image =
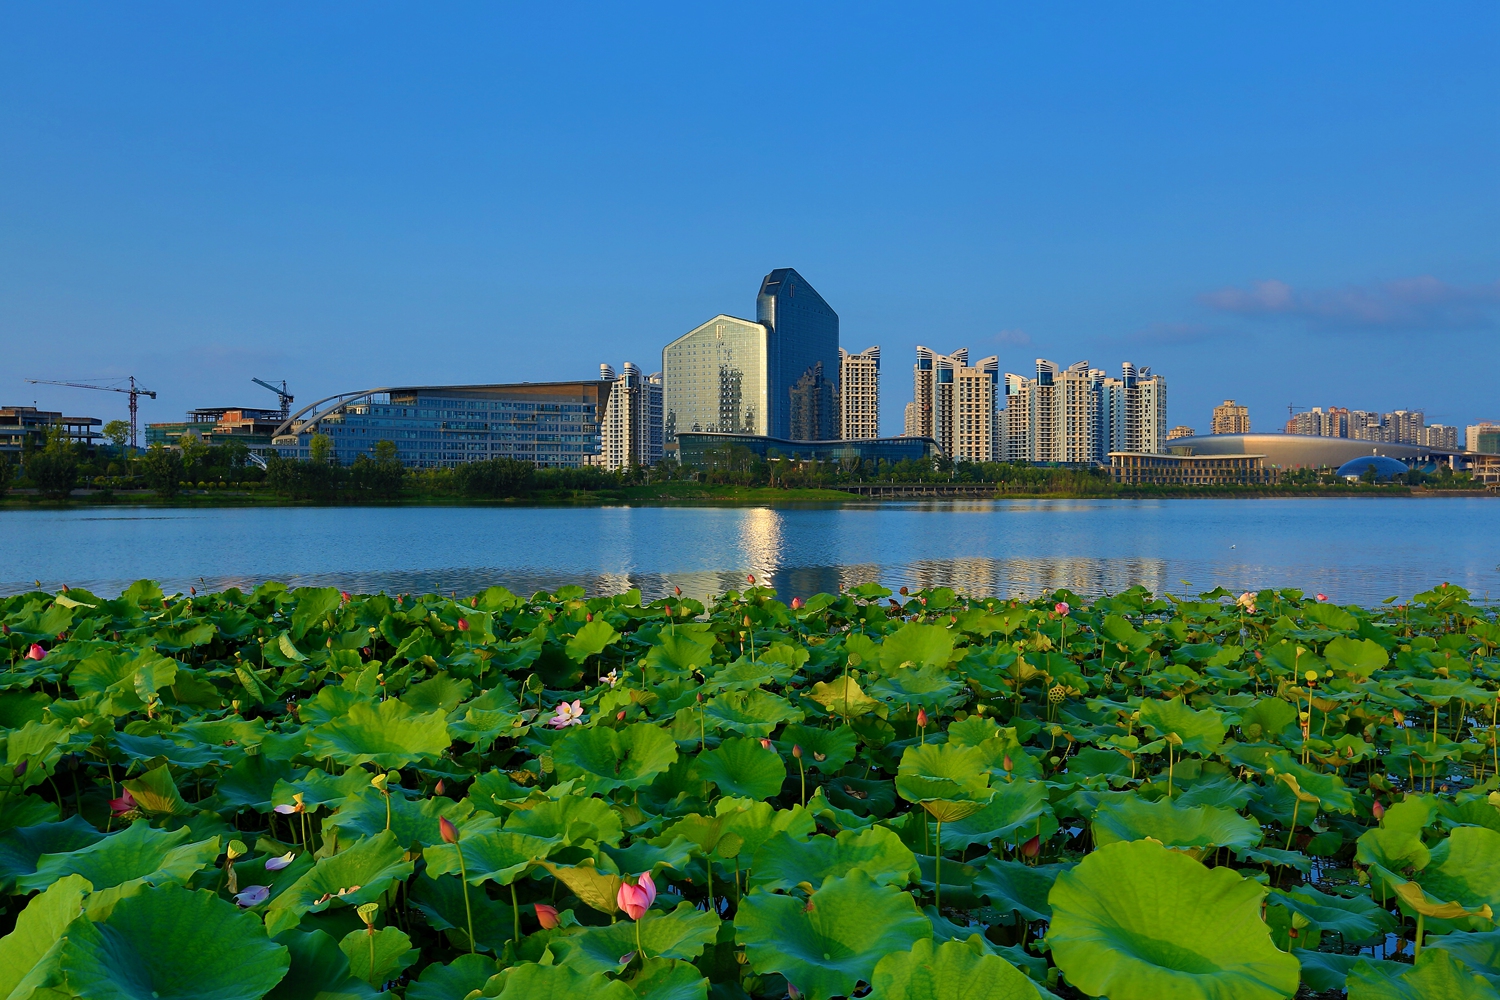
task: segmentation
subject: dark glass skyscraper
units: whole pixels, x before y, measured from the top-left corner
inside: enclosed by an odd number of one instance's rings
[[[757,298],[757,321],[769,331],[768,357],[769,413],[765,432],[769,436],[802,441],[838,439],[837,382],[840,370],[839,347],[839,317],[815,290],[794,268],[779,268],[766,275]]]

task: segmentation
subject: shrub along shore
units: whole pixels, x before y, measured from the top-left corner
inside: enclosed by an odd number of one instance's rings
[[[75,589],[0,597],[0,901],[0,996],[291,998],[782,998],[1289,998],[1293,996],[1500,998],[1500,749],[1495,742],[1500,676],[1497,612],[1450,585],[1376,607],[1340,606],[1293,589],[1155,596],[1139,588],[1091,600],[1060,590],[1029,601],[864,586],[785,602],[754,581],[711,600],[586,592],[364,595],[267,583],[253,590],[167,595],[147,580],[112,598]]]

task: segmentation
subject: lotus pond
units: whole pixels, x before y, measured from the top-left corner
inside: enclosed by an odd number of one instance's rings
[[[1030,602],[964,597],[944,588],[896,595],[874,584],[785,604],[754,582],[704,604],[677,596],[644,604],[639,591],[588,600],[578,587],[521,598],[498,586],[473,596],[360,596],[267,583],[253,591],[170,595],[144,580],[112,600],[78,590],[1,599],[0,998],[312,998],[693,1000],[743,998],[1238,1000],[1303,997],[1500,999],[1500,750],[1496,744],[1500,625],[1460,587],[1445,586],[1378,608],[1339,607],[1292,590],[1154,597],[1140,588],[1090,602],[1060,591]]]

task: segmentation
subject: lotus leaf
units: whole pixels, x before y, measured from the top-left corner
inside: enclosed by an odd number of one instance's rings
[[[71,990],[83,997],[122,998],[152,997],[161,1000],[257,1000],[284,978],[290,963],[288,949],[269,940],[259,920],[206,891],[195,891],[176,885],[162,885],[119,900],[108,919],[96,924],[80,921],[73,926],[61,953],[61,969]]]
[[[860,869],[877,882],[898,887],[908,885],[917,869],[917,858],[893,831],[879,826],[857,831],[842,831],[834,837],[815,836],[805,841],[793,839],[785,833],[773,834],[755,853],[748,886],[768,890],[788,890],[803,882],[815,885],[828,876],[842,876],[855,869]]]
[[[314,730],[309,741],[309,749],[314,757],[327,757],[347,766],[370,762],[384,768],[402,767],[420,760],[440,757],[450,744],[444,714],[440,711],[422,714],[400,701],[390,699],[376,704],[365,701],[355,702],[344,716],[330,720]]]
[[[1395,970],[1377,969],[1365,960],[1357,963],[1347,977],[1348,1000],[1500,1000],[1500,992],[1481,976],[1473,972],[1449,953],[1440,949],[1427,949],[1414,965],[1398,975],[1391,974]]]
[[[558,841],[510,831],[500,830],[477,824],[465,829],[457,845],[442,843],[426,847],[422,853],[427,864],[427,874],[432,877],[460,872],[460,850],[468,881],[472,886],[491,880],[501,885],[508,885],[547,856],[560,845]]]
[[[419,956],[417,949],[411,947],[411,939],[397,927],[386,926],[373,933],[366,929],[353,930],[339,942],[339,948],[347,957],[350,976],[374,984],[384,983],[394,978],[416,961]]]
[[[1296,958],[1276,950],[1260,914],[1262,887],[1226,868],[1209,869],[1186,855],[1148,841],[1112,843],[1089,854],[1072,870],[1060,874],[1048,898],[1054,914],[1046,937],[1056,962],[1071,984],[1091,995],[1107,994],[1113,1000],[1149,1000],[1169,996],[1183,1000],[1280,1000],[1296,992],[1300,970]]]
[[[1332,669],[1364,678],[1387,665],[1389,656],[1384,647],[1370,639],[1354,639],[1344,636],[1338,636],[1330,641],[1324,649],[1323,654]]]
[[[467,903],[461,882],[457,875],[434,878],[416,878],[410,888],[412,904],[421,912],[431,927],[445,933],[456,949],[468,952],[470,945],[468,934],[469,922],[472,918],[475,948],[499,955],[514,937],[515,911],[508,904],[492,899],[482,891],[469,889]]]
[[[803,753],[803,765],[810,769],[830,774],[836,774],[855,757],[857,743],[857,736],[852,728],[843,726],[831,730],[798,724],[786,725],[774,745],[783,754],[791,754],[794,747],[800,747]]]
[[[988,803],[971,815],[945,823],[943,834],[944,844],[956,849],[979,843],[992,843],[996,841],[1023,841],[1046,828],[1056,829],[1056,821],[1050,804],[1047,786],[1044,782],[1016,780],[998,785]]]
[[[296,926],[305,913],[322,911],[335,903],[346,906],[355,906],[378,900],[395,881],[407,878],[413,871],[413,863],[404,857],[405,852],[391,832],[383,831],[378,835],[362,840],[340,853],[318,860],[315,865],[269,903],[265,915],[266,929],[273,936]]]
[[[66,854],[97,842],[105,836],[80,816],[74,815],[63,821],[16,828],[0,833],[0,891],[7,890],[17,877],[30,875],[36,872],[38,862],[44,853]]]
[[[678,753],[674,740],[665,731],[648,723],[636,723],[620,729],[599,727],[571,729],[552,746],[553,760],[561,779],[580,779],[582,786],[593,792],[603,792],[617,787],[640,788],[677,761]]]
[[[628,984],[635,996],[641,1000],[707,1000],[710,982],[690,963],[674,959],[652,958],[645,962],[643,968]]]
[[[192,831],[185,826],[171,832],[153,829],[145,820],[138,820],[125,829],[68,853],[44,854],[39,858],[35,872],[17,879],[17,886],[26,891],[44,888],[66,874],[79,874],[89,881],[96,892],[125,884],[183,882],[215,860],[220,853],[218,837],[191,843]]]
[[[875,711],[881,707],[881,703],[867,695],[854,677],[841,677],[830,682],[817,682],[808,697],[829,712],[842,718],[856,718]]]
[[[1058,876],[1071,865],[1029,865],[1018,862],[991,859],[985,863],[974,883],[976,890],[989,899],[990,905],[1001,911],[1019,912],[1026,920],[1050,920],[1052,912],[1047,898]]]
[[[764,748],[758,739],[742,737],[727,739],[715,749],[699,755],[695,761],[696,772],[699,776],[714,783],[726,794],[756,799],[768,799],[778,794],[787,776],[787,768],[779,753]]]
[[[1220,713],[1212,709],[1200,711],[1187,707],[1180,696],[1169,701],[1144,700],[1140,710],[1140,722],[1162,736],[1173,734],[1181,740],[1181,753],[1209,755],[1222,744],[1227,732]]]
[[[505,831],[547,839],[559,839],[567,845],[590,843],[618,845],[623,835],[620,815],[601,799],[569,794],[556,799],[521,803],[504,823]]]
[[[1112,843],[1150,838],[1168,847],[1181,849],[1196,848],[1199,854],[1209,848],[1226,847],[1236,851],[1258,846],[1262,838],[1261,826],[1230,809],[1211,806],[1181,806],[1166,798],[1152,803],[1135,795],[1105,802],[1095,814],[1092,828],[1095,845],[1101,847]]]
[[[80,875],[66,875],[30,900],[17,919],[13,931],[0,939],[0,995],[10,1000],[26,1000],[38,990],[53,984],[60,962],[60,954],[69,927],[80,915],[84,898],[90,889],[89,883]]]
[[[870,1000],[1037,1000],[1041,995],[1029,978],[1004,959],[955,940],[936,945],[930,940],[917,940],[909,951],[887,954],[874,968]]]
[[[943,666],[947,664],[953,649],[953,633],[940,626],[908,622],[893,634],[886,638],[880,649],[880,665],[889,675],[903,667]]]
[[[404,1000],[454,1000],[465,996],[472,991],[481,990],[485,984],[497,971],[495,962],[483,956],[473,955],[461,955],[448,965],[434,963],[423,970],[418,980],[407,987]]]
[[[570,659],[581,662],[589,656],[598,654],[619,638],[619,633],[604,619],[600,618],[584,624],[566,644],[566,652]]]
[[[266,995],[266,1000],[372,1000],[383,995],[366,982],[351,976],[349,959],[330,935],[322,931],[305,932],[293,930],[280,935],[274,940],[287,948],[290,958],[290,967],[282,981]]]
[[[504,969],[487,982],[482,991],[483,997],[498,997],[502,1000],[557,1000],[564,997],[588,998],[592,1000],[634,1000],[635,995],[626,983],[616,980],[610,980],[603,972],[586,975],[566,966],[527,964]]]
[[[802,721],[804,714],[784,698],[759,689],[743,692],[723,692],[708,700],[702,708],[708,728],[712,730],[725,729],[746,736],[765,738],[781,723]]]
[[[811,1000],[850,995],[859,981],[868,981],[878,961],[889,952],[908,950],[917,939],[930,938],[933,930],[909,894],[880,885],[858,869],[847,875],[827,878],[805,904],[800,898],[754,891],[742,900],[735,921],[736,937],[757,969],[781,974]]]
[[[978,812],[990,798],[989,775],[984,769],[984,752],[978,747],[957,747],[946,744],[929,744],[905,748],[896,777],[896,788],[899,795],[908,801],[921,804],[941,821],[957,820]]]
[[[582,934],[569,939],[570,948],[561,963],[586,973],[610,971],[618,972],[625,963],[621,959],[636,952],[638,930],[640,944],[649,958],[693,960],[717,938],[720,921],[716,914],[698,910],[692,904],[680,903],[670,914],[650,910],[637,922],[626,921],[589,929]]]

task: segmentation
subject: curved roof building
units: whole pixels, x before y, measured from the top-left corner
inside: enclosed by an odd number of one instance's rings
[[[1176,439],[1170,442],[1171,450],[1192,449],[1185,454],[1205,455],[1264,454],[1265,466],[1283,469],[1310,468],[1339,468],[1360,457],[1373,455],[1393,458],[1412,468],[1445,461],[1455,455],[1462,455],[1463,451],[1405,444],[1279,433],[1248,433],[1238,434],[1201,435]]]
[[[1385,481],[1399,475],[1403,475],[1409,471],[1408,466],[1397,459],[1376,455],[1366,455],[1352,460],[1339,467],[1337,475],[1344,478],[1358,478],[1363,476],[1367,470],[1373,470],[1374,478],[1378,481]]]

